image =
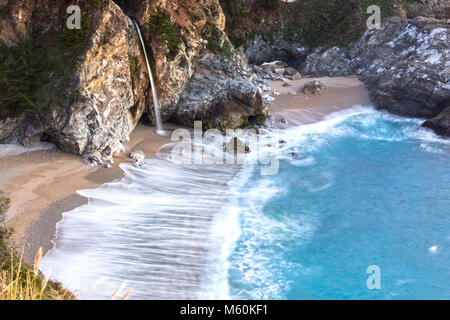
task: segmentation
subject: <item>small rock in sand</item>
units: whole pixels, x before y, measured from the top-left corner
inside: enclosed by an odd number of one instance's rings
[[[285,71],[285,69],[283,68],[276,68],[274,71],[277,75],[282,76],[284,75]]]
[[[299,72],[295,69],[291,67],[287,67],[286,69],[285,67],[284,75],[292,80],[300,80],[301,78],[301,76]]]
[[[243,142],[243,141],[236,137],[233,137],[226,145],[226,150],[231,154],[237,155],[240,154],[249,153],[251,152],[249,146]]]
[[[313,95],[319,94],[319,96],[325,87],[321,81],[316,80],[305,84],[303,90],[304,93],[307,94],[315,94]]]
[[[139,151],[135,151],[130,154],[130,158],[133,160],[133,164],[135,167],[139,167],[141,163],[145,158],[145,153],[143,151],[137,150]]]

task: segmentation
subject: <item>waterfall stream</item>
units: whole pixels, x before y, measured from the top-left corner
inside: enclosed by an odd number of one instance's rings
[[[165,131],[164,131],[160,114],[160,107],[153,75],[149,61],[147,52],[141,30],[137,22],[133,19],[132,20],[135,26],[140,39],[141,44],[144,54],[148,71],[152,92],[154,105],[154,109],[156,122],[156,128],[157,126],[156,132],[161,135],[165,135]]]

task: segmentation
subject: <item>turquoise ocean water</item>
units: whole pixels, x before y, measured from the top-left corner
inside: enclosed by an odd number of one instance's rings
[[[91,199],[89,204],[66,214],[59,224],[55,248],[44,257],[43,268],[52,267],[56,272],[57,278],[79,293],[99,279],[108,279],[95,290],[85,295],[90,298],[106,298],[124,279],[135,291],[133,298],[177,298],[291,299],[450,299],[450,141],[439,138],[420,127],[422,120],[400,118],[368,107],[356,107],[332,114],[318,123],[290,128],[282,132],[281,137],[288,142],[280,151],[278,174],[270,176],[261,176],[259,165],[245,165],[236,172],[236,167],[212,167],[205,171],[197,168],[175,166],[166,159],[160,159],[141,169],[125,167],[126,177],[120,181],[80,193]],[[371,291],[367,286],[368,266],[379,266],[381,289]],[[290,152],[299,153],[299,158],[291,158]]]

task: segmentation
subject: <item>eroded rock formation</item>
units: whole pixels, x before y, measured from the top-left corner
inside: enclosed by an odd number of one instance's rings
[[[395,17],[385,21],[380,30],[369,30],[356,42],[346,49],[333,48],[321,53],[315,52],[307,58],[302,73],[306,75],[319,76],[357,74],[366,84],[377,107],[404,116],[430,118],[437,116],[448,104],[450,100],[450,50],[449,46],[450,26],[447,21],[430,18],[418,17],[408,20]],[[438,123],[446,125],[441,116],[428,125],[432,127],[431,123]],[[437,130],[440,134],[446,130]]]
[[[66,29],[67,9],[72,3],[67,0],[37,0],[29,1],[3,0],[0,4],[1,23],[0,42],[12,46],[25,37],[43,46],[39,54],[43,61],[52,61],[32,79],[37,87],[32,93],[32,106],[23,113],[18,112],[10,105],[0,118],[0,142],[19,142],[27,146],[44,139],[53,142],[63,150],[82,155],[91,161],[103,164],[113,162],[113,156],[123,150],[123,145],[144,113],[153,122],[153,109],[147,73],[136,31],[129,16],[133,17],[142,26],[147,46],[151,54],[151,64],[155,72],[163,120],[173,119],[186,125],[192,125],[194,120],[205,120],[208,125],[222,128],[248,125],[249,118],[259,116],[262,111],[262,103],[257,89],[251,82],[248,74],[240,74],[236,71],[246,69],[246,63],[239,58],[224,32],[225,18],[217,0],[191,1],[144,0],[122,1],[118,0],[78,1],[82,14],[82,30],[70,30]],[[219,61],[223,55],[227,70],[237,70],[221,83],[220,95],[224,99],[211,99],[206,96],[219,93],[210,87],[202,87],[206,101],[201,101],[192,88],[198,87],[199,80],[212,65],[201,65],[197,61],[208,52],[212,60]],[[188,106],[197,115],[177,111]],[[213,82],[222,80],[223,75],[213,71],[216,77]]]

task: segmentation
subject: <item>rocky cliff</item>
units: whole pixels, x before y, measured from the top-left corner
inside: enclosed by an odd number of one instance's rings
[[[308,56],[302,69],[302,73],[312,76],[357,74],[366,84],[377,107],[403,116],[429,118],[435,117],[450,104],[450,49],[448,44],[450,33],[450,26],[447,21],[430,18],[418,17],[408,20],[395,17],[385,21],[380,30],[369,30],[357,41],[347,48],[341,48],[335,47],[324,51],[317,50]],[[438,133],[445,133],[445,130],[439,130]],[[435,127],[429,123],[429,127]]]
[[[137,34],[130,17],[135,18],[142,27],[154,72],[161,104],[161,113],[164,120],[172,120],[190,126],[194,120],[202,120],[209,124],[221,128],[249,125],[249,120],[264,117],[260,94],[244,71],[247,63],[236,52],[224,32],[225,18],[217,0],[188,1],[144,0],[124,1],[116,0],[76,1],[81,10],[81,30],[70,30],[66,27],[67,9],[73,2],[65,0],[34,0],[30,1],[0,0],[1,27],[0,32],[0,65],[5,76],[0,82],[0,89],[5,93],[0,101],[0,142],[18,142],[28,146],[42,139],[53,142],[61,149],[81,155],[96,163],[107,164],[113,161],[113,156],[123,150],[123,142],[129,139],[129,135],[143,115],[153,121],[153,105],[146,68]],[[220,61],[230,72],[216,72],[217,66],[198,63],[205,59]],[[200,85],[207,93],[199,98],[197,89]],[[209,81],[204,83],[203,76],[210,68]],[[223,82],[219,99],[216,82]],[[224,109],[231,104],[232,117]]]

